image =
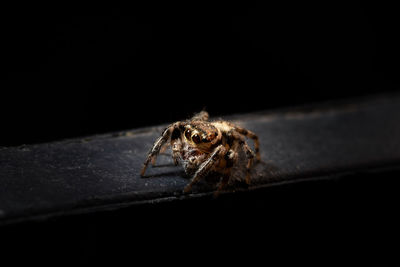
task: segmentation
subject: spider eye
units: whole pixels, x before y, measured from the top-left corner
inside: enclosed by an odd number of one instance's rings
[[[189,141],[191,138],[191,130],[189,129],[188,128],[185,132],[185,136]]]
[[[194,134],[192,137],[192,141],[197,144],[200,143],[200,136],[198,134]]]

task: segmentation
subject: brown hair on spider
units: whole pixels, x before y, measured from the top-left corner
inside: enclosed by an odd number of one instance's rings
[[[194,184],[205,177],[211,171],[220,175],[220,181],[216,192],[221,191],[227,184],[231,176],[232,167],[239,163],[239,152],[243,151],[246,157],[246,174],[245,181],[250,184],[250,176],[254,158],[258,161],[260,160],[259,143],[258,137],[253,132],[229,122],[221,120],[213,121],[208,120],[209,117],[207,111],[203,111],[188,120],[175,122],[167,127],[153,145],[147,156],[140,175],[144,176],[147,167],[150,162],[154,163],[159,152],[165,150],[166,146],[170,143],[172,151],[172,157],[176,165],[180,163],[188,174],[194,174],[189,184],[184,188],[184,192],[189,192]],[[254,142],[254,148],[255,152],[248,146],[245,137],[252,139]]]

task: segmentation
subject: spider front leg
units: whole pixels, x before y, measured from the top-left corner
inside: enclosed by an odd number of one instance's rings
[[[172,157],[176,167],[179,163],[180,154],[182,147],[182,143],[178,138],[174,139],[171,138]]]
[[[177,122],[177,123],[172,124],[165,129],[162,134],[155,142],[153,145],[152,149],[150,150],[144,163],[141,172],[141,176],[144,176],[146,170],[148,165],[150,162],[154,162],[155,164],[155,160],[160,151],[163,146],[170,138],[171,136],[171,142],[175,141],[180,135],[180,128],[182,123],[181,122]]]
[[[184,188],[184,192],[187,193],[191,190],[192,186],[203,178],[213,167],[217,166],[220,161],[220,159],[224,156],[226,152],[226,148],[222,145],[219,145],[212,153],[209,157],[205,162],[201,164],[197,171],[195,173],[190,183]]]
[[[171,143],[165,143],[160,149],[158,155],[165,153],[165,152],[170,144]],[[151,160],[151,165],[154,166],[156,165],[156,157],[153,157]]]

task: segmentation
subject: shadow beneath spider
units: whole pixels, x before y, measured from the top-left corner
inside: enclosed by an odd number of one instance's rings
[[[171,163],[166,163],[162,164],[158,164],[150,167],[154,168],[158,168],[169,167],[175,167],[175,164]]]
[[[279,168],[275,165],[269,162],[266,162],[262,160],[257,162],[254,165],[254,167],[257,167],[262,166],[263,169],[268,172],[275,172],[279,171]]]
[[[185,173],[183,171],[177,170],[179,171],[162,172],[154,174],[147,174],[141,177],[142,178],[146,179],[151,178],[170,177],[177,177],[186,178]]]

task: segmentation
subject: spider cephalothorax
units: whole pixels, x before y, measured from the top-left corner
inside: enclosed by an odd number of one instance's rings
[[[243,151],[247,159],[245,180],[249,185],[250,181],[250,173],[255,155],[256,160],[260,160],[259,145],[258,137],[252,132],[227,121],[208,121],[208,112],[202,111],[189,120],[183,121],[179,121],[168,126],[154,144],[148,155],[143,167],[141,174],[143,176],[149,163],[155,163],[156,157],[160,151],[165,149],[169,139],[172,150],[172,155],[175,165],[181,163],[184,168],[186,173],[193,176],[191,182],[185,187],[184,191],[189,192],[194,184],[206,176],[211,171],[220,174],[221,179],[218,187],[217,192],[226,186],[231,176],[232,167],[238,163],[239,157],[239,152]],[[245,140],[245,136],[254,140],[255,149],[255,153],[250,149]]]

